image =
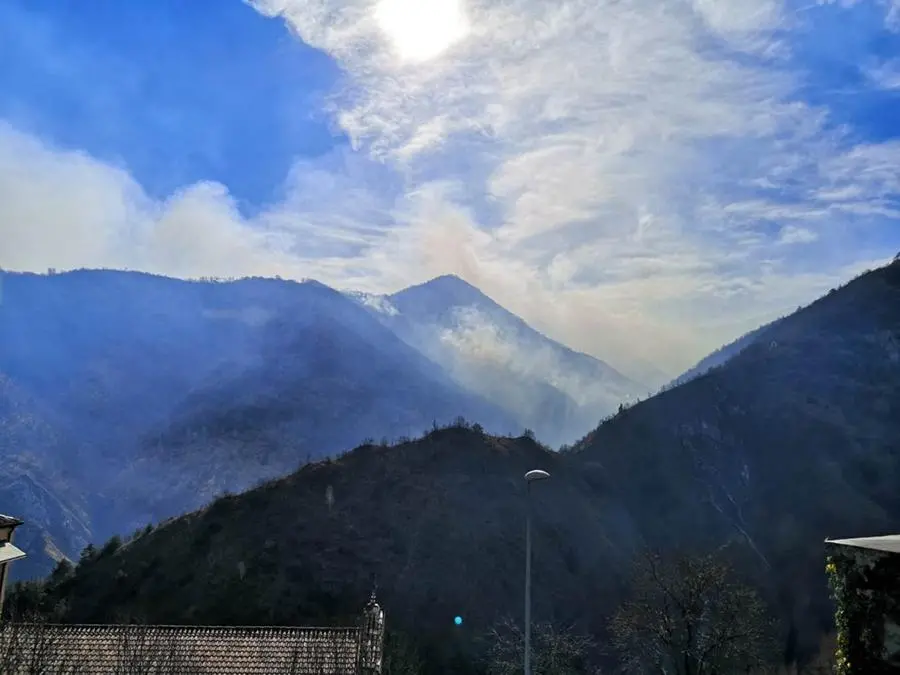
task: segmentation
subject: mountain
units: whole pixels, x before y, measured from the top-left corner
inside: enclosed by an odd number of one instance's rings
[[[564,444],[579,438],[620,405],[646,393],[650,388],[632,381],[604,362],[573,350],[542,335],[516,316],[458,277],[449,274],[387,296],[375,296],[356,293],[350,295],[405,341],[445,368],[460,385],[505,407],[521,424],[552,445]]]
[[[732,342],[721,347],[705,357],[695,365],[663,388],[667,389],[682,384],[701,375],[723,364],[753,344],[760,343],[777,338],[776,328],[783,319],[782,317],[755,329],[741,336]],[[892,259],[894,264],[900,261],[900,253]],[[839,289],[832,289],[827,295],[835,293]]]
[[[603,638],[607,618],[622,598],[633,556],[642,549],[714,552],[729,556],[758,587],[783,623],[786,656],[810,655],[833,624],[823,570],[823,539],[895,532],[900,514],[900,280],[899,262],[868,273],[778,323],[766,337],[706,374],[619,412],[565,453],[553,453],[528,438],[495,438],[462,426],[435,431],[419,440],[390,447],[367,445],[332,461],[321,461],[241,495],[221,498],[206,508],[172,520],[120,548],[85,561],[74,574],[49,584],[46,603],[66,599],[66,620],[100,621],[119,611],[167,622],[285,623],[351,614],[376,580],[391,627],[414,636],[440,672],[449,672],[453,654],[478,650],[478,639],[500,615],[519,616],[523,551],[523,473],[541,467],[552,477],[534,488],[535,618],[574,624]],[[462,629],[451,625],[456,614],[466,617]]]
[[[288,473],[309,460],[334,454],[367,439],[392,439],[416,435],[436,422],[445,423],[457,417],[481,420],[486,428],[508,432],[521,427],[497,406],[460,389],[439,367],[411,348],[340,293],[320,284],[312,284],[291,301],[291,312],[271,319],[259,332],[256,359],[239,372],[221,376],[186,395],[169,424],[157,435],[145,435],[143,456],[125,475],[124,485],[151,498],[163,487],[147,480],[152,475],[165,482],[165,497],[148,501],[153,517],[172,514],[172,503],[198,505],[224,491],[245,488],[257,481]]]
[[[199,506],[220,491],[244,489],[262,480],[291,471],[307,460],[335,452],[371,437],[392,439],[419,433],[436,421],[445,423],[460,415],[481,420],[486,427],[502,433],[518,429],[518,423],[497,406],[461,388],[436,365],[411,348],[344,295],[315,282],[246,279],[227,283],[184,281],[137,273],[97,270],[52,275],[2,274],[0,311],[0,458],[8,466],[4,508],[31,523],[31,529],[54,555],[33,556],[17,568],[18,575],[47,569],[60,553],[76,556],[86,538],[103,536]]]
[[[729,542],[750,552],[758,578],[769,585],[786,621],[793,622],[802,643],[809,648],[830,611],[820,573],[825,537],[851,536],[855,533],[886,534],[897,530],[900,502],[896,487],[900,482],[900,265],[899,261],[861,276],[805,308],[767,327],[762,335],[717,368],[625,411],[577,444],[575,455],[586,479],[618,501],[638,521],[643,537],[659,546],[703,547]]]
[[[66,436],[52,414],[15,385],[8,376],[0,373],[0,447],[2,451],[3,471],[0,477],[0,505],[16,507],[32,519],[31,525],[18,534],[17,543],[33,553],[37,564],[28,563],[35,573],[48,573],[54,562],[64,555],[63,551],[78,551],[91,540],[85,501],[71,490],[63,478],[66,471],[63,465],[67,449],[74,446],[73,439]]]
[[[778,320],[755,329],[741,336],[732,342],[719,348],[705,357],[694,366],[670,383],[666,388],[679,385],[702,375],[712,369],[722,365],[754,343],[764,340],[769,330],[777,324]]]

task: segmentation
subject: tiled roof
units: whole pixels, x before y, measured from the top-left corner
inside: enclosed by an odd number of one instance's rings
[[[34,672],[23,659],[33,661],[36,655],[47,662],[45,671],[61,675],[289,675],[346,675],[359,672],[360,628],[172,626],[115,625],[0,624],[0,674],[15,675]]]

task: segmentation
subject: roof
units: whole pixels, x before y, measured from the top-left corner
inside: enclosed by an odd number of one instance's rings
[[[17,672],[10,664],[4,664],[4,656],[11,653],[32,655],[41,653],[48,662],[43,672],[66,673],[75,671],[89,675],[114,675],[121,672],[175,672],[196,675],[298,675],[327,673],[333,675],[358,673],[360,628],[256,627],[108,625],[21,624],[7,623],[0,626],[0,671]]]
[[[0,527],[7,526],[17,526],[22,525],[24,521],[17,518],[1,514],[0,515]]]
[[[831,544],[849,546],[892,553],[900,553],[900,535],[890,535],[886,536],[882,536],[862,538],[857,538],[834,540],[826,540],[826,543]]]
[[[0,542],[0,564],[6,563],[26,557],[25,552],[8,542]]]

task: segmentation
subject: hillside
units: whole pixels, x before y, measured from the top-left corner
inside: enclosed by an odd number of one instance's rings
[[[898,529],[900,502],[896,488],[900,481],[900,261],[866,274],[770,327],[762,341],[757,341],[710,372],[625,411],[580,442],[573,456],[589,481],[599,485],[633,515],[646,539],[663,546],[709,546],[731,541],[749,550],[757,576],[772,586],[783,612],[797,622],[808,645],[828,610],[819,571],[824,537],[886,534]]]
[[[199,506],[222,490],[240,490],[371,437],[395,438],[419,433],[436,421],[445,423],[460,415],[481,418],[487,428],[504,433],[518,428],[517,422],[491,403],[468,392],[343,295],[321,284],[249,279],[225,283],[183,281],[130,272],[80,271],[57,275],[3,274],[0,318],[0,457],[8,466],[5,508],[41,529],[33,535],[46,543],[44,555],[34,555],[15,572],[47,571],[58,554],[76,555],[85,537],[99,538]]]
[[[546,337],[472,286],[456,276],[446,275],[388,296],[351,295],[376,317],[409,344],[443,367],[462,386],[504,406],[524,428],[530,428],[543,440],[554,446],[570,442],[582,436],[621,404],[646,394],[650,387],[632,381],[604,362],[569,348]]]
[[[172,521],[120,549],[85,562],[76,575],[51,586],[49,600],[66,599],[68,620],[100,621],[119,611],[158,621],[288,622],[351,613],[375,577],[392,625],[451,652],[471,650],[496,616],[519,613],[523,554],[523,473],[530,468],[546,468],[553,477],[535,489],[535,616],[563,623],[570,621],[599,635],[620,599],[632,556],[641,549],[715,551],[731,556],[758,585],[793,637],[787,651],[794,656],[812,653],[832,620],[824,579],[822,541],[827,537],[874,535],[896,531],[900,511],[900,262],[866,274],[779,323],[765,344],[754,344],[709,373],[621,412],[586,437],[570,452],[555,455],[528,439],[492,438],[472,429],[450,428],[395,447],[364,446],[338,459],[307,466],[288,477]],[[467,617],[462,631],[450,623],[455,613]]]
[[[719,348],[699,361],[696,365],[685,372],[665,387],[667,389],[687,382],[706,373],[712,369],[722,365],[745,349],[759,340],[764,339],[769,329],[776,325],[777,321],[757,328],[741,336],[735,340]]]
[[[632,534],[627,515],[589,487],[564,457],[526,438],[494,438],[469,428],[451,427],[394,447],[364,446],[335,460],[319,462],[239,496],[221,498],[207,508],[164,524],[122,547],[117,553],[95,557],[53,592],[67,601],[70,621],[103,621],[124,613],[154,621],[235,623],[322,621],[355,615],[375,581],[393,627],[414,633],[424,643],[442,644],[444,649],[468,651],[497,618],[519,615],[523,553],[523,474],[536,466],[550,471],[554,478],[536,490],[535,611],[543,617],[590,622],[596,598],[584,595],[584,588],[612,590],[618,573],[628,572],[628,552],[617,547]],[[465,617],[464,629],[452,625],[457,613]]]

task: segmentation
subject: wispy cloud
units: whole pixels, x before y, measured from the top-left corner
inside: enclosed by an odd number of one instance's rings
[[[851,130],[830,126],[828,109],[812,107],[801,98],[802,74],[790,67],[792,33],[816,28],[808,10],[801,21],[788,4],[772,0],[750,3],[735,0],[700,0],[678,2],[569,0],[558,4],[519,0],[467,3],[473,34],[436,60],[423,65],[398,63],[367,12],[369,4],[304,0],[257,0],[253,5],[270,16],[282,16],[301,39],[334,55],[347,75],[347,85],[334,99],[336,118],[360,151],[402,172],[411,192],[440,179],[445,209],[455,212],[454,238],[441,243],[465,254],[430,269],[455,271],[494,292],[520,312],[582,348],[628,352],[588,327],[600,324],[616,333],[672,336],[657,348],[642,345],[650,356],[669,365],[696,349],[701,333],[719,341],[759,317],[804,301],[878,253],[843,247],[859,229],[895,226],[899,146],[855,144]],[[577,307],[606,319],[592,322],[550,307]],[[437,217],[418,226],[447,236],[445,223]],[[797,261],[781,243],[815,249]],[[885,22],[893,21],[895,6],[882,4]],[[426,260],[430,257],[414,248],[407,252]],[[725,318],[721,331],[707,331]]]
[[[900,90],[900,59],[890,59],[865,69],[865,72],[876,87],[886,90]]]
[[[806,103],[803,74],[790,57],[797,32],[815,30],[818,7],[805,8],[802,22],[792,4],[775,0],[560,0],[472,0],[463,5],[471,32],[431,59],[401,60],[381,29],[370,0],[256,0],[250,3],[264,15],[282,18],[298,38],[332,56],[345,76],[329,100],[329,112],[353,148],[320,161],[298,163],[285,181],[284,198],[250,219],[242,217],[222,185],[191,185],[165,202],[152,201],[126,173],[87,157],[60,152],[9,128],[0,127],[0,264],[15,267],[127,265],[183,275],[263,273],[313,277],[343,287],[382,292],[446,272],[459,274],[552,336],[623,366],[640,356],[676,372],[743,330],[807,300],[895,249],[900,181],[900,142],[862,143],[852,128],[832,125],[828,109]],[[900,5],[878,1],[887,28],[897,25]],[[64,222],[70,243],[55,245]]]

